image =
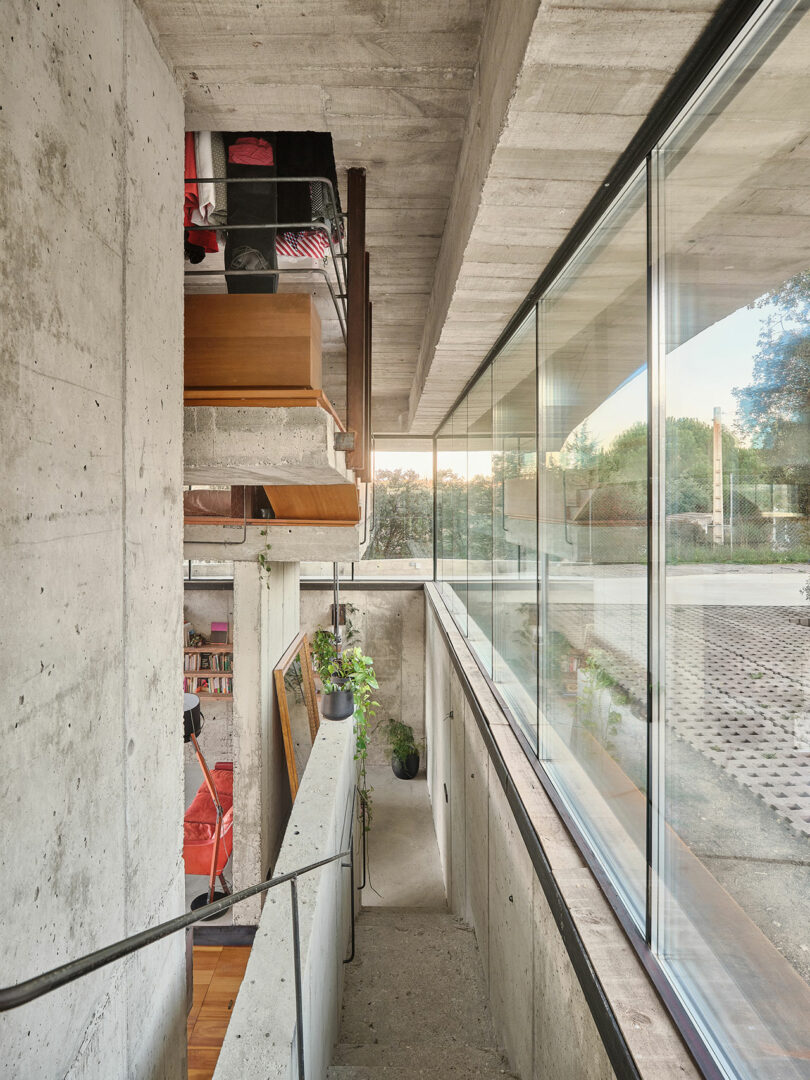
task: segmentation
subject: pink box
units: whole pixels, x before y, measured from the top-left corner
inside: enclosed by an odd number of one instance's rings
[[[224,644],[228,643],[228,631],[229,627],[227,622],[211,622],[211,643]]]

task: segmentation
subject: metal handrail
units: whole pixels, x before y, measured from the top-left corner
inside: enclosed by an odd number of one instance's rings
[[[162,923],[15,985],[0,989],[0,1012],[9,1011],[44,995],[185,928],[218,915],[238,903],[290,881],[294,907],[294,931],[297,925],[297,900],[296,883],[298,877],[347,857],[353,859],[353,844],[349,848],[288,873],[261,882],[198,909]],[[297,975],[300,979],[300,966]]]
[[[319,176],[291,177],[224,177],[184,177],[184,183],[268,183],[272,184],[285,183],[321,183],[327,189],[331,206],[331,220],[336,223],[341,219],[346,220],[348,214],[337,209],[337,198],[333,184],[328,178]],[[347,256],[344,248],[342,231],[339,227],[337,230],[340,259],[345,262]],[[197,226],[198,230],[222,228],[221,225]],[[306,224],[311,227],[311,222]]]

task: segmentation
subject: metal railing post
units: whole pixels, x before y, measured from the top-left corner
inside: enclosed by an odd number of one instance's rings
[[[303,1013],[299,915],[297,887],[297,876],[292,876],[290,881],[292,912],[293,948],[294,960],[296,1015],[296,1032],[298,1071],[298,1080],[305,1080]]]

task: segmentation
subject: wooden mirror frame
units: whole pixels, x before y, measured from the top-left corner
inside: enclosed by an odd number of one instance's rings
[[[310,734],[313,743],[319,729],[320,719],[315,690],[314,678],[308,639],[305,634],[299,632],[273,671],[275,689],[280,720],[292,800],[294,802],[300,785],[295,757],[291,719],[286,694],[285,675],[299,654],[301,658],[303,689],[309,724]]]

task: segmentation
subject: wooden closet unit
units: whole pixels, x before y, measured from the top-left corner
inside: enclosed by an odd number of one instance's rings
[[[185,296],[185,390],[190,391],[239,390],[320,391],[322,378],[321,322],[313,299],[309,294],[205,294]],[[220,404],[243,404],[228,394]]]

